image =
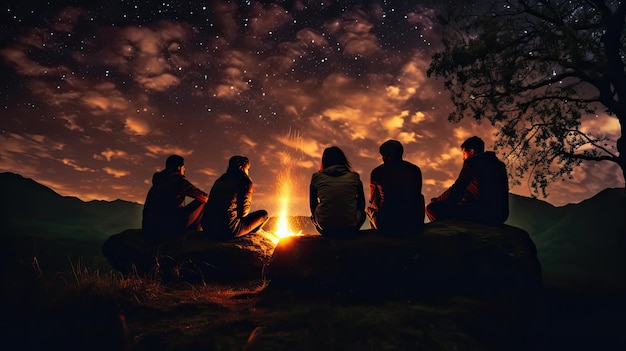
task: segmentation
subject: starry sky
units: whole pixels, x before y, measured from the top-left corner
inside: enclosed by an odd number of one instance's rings
[[[255,185],[252,209],[278,210],[281,185],[289,183],[291,215],[308,215],[308,188],[311,175],[318,170],[323,149],[334,144],[343,149],[364,183],[365,193],[369,199],[369,174],[381,161],[377,146],[389,138],[403,142],[406,159],[422,168],[425,199],[437,196],[454,182],[462,165],[461,142],[469,136],[480,135],[491,149],[494,131],[490,125],[467,120],[454,125],[446,120],[453,107],[441,80],[425,76],[433,52],[443,49],[436,15],[447,6],[481,7],[471,1],[332,1],[218,1],[63,1],[5,0],[0,19],[0,171],[18,173],[41,183],[66,196],[76,196],[85,201],[121,199],[143,203],[154,172],[163,168],[166,156],[176,153],[186,158],[187,179],[208,193],[215,179],[226,170],[228,157],[241,154],[251,159],[250,175]],[[579,202],[608,187],[623,187],[624,181],[618,168],[612,163],[586,163],[573,174],[574,179],[550,185],[546,201],[558,206]],[[584,126],[611,135],[620,133],[616,119],[595,118]],[[511,188],[512,194],[530,195],[526,180]]]

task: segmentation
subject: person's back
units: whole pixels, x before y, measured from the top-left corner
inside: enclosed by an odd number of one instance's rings
[[[358,194],[360,183],[358,175],[354,172],[349,171],[346,167],[339,165],[326,168],[312,176],[311,187],[316,189],[315,192],[318,203],[314,211],[314,216],[321,227],[327,231],[345,231],[354,229],[360,227],[363,217],[359,208],[358,201]]]
[[[419,167],[407,161],[401,160],[394,162],[386,162],[373,170],[371,176],[371,184],[373,197],[372,202],[377,207],[375,215],[375,225],[377,229],[390,234],[397,234],[412,233],[420,231],[424,224],[424,199],[421,193],[422,183],[422,175]]]
[[[474,175],[465,195],[462,214],[464,218],[488,224],[500,224],[505,222],[509,215],[508,196],[508,178],[505,164],[499,160],[494,152],[485,152],[472,157],[467,160],[467,167],[469,167]]]
[[[166,161],[166,168],[159,172],[154,173],[152,179],[152,186],[149,190],[143,207],[142,230],[143,234],[152,239],[162,239],[181,234],[187,229],[198,230],[202,210],[207,200],[207,194],[190,183],[184,176],[185,171],[184,160],[181,156],[171,155]],[[194,199],[191,203],[185,205],[185,197],[190,197]]]
[[[250,203],[250,193],[252,184],[249,178],[245,177],[243,173],[227,172],[218,178],[211,189],[203,218],[203,227],[210,227],[217,232],[228,231],[233,222],[239,217],[246,216]],[[248,204],[243,206],[238,206],[238,204]]]
[[[309,203],[313,221],[319,233],[325,236],[342,237],[350,236],[358,232],[365,219],[365,203],[363,187],[359,174],[351,170],[349,161],[341,149],[334,146],[325,149],[322,155],[322,163],[319,171],[312,175],[310,186]]]
[[[248,173],[250,168],[250,161],[246,156],[234,155],[229,160],[229,165],[226,172],[216,180],[210,191],[208,203],[205,207],[202,219],[202,226],[209,237],[220,240],[227,240],[256,232],[262,227],[269,218],[266,210],[258,210],[250,213],[253,185]]]
[[[430,204],[426,208],[427,215],[432,222],[449,218],[460,218],[486,224],[499,225],[505,222],[509,215],[508,196],[508,177],[505,164],[497,158],[494,152],[484,152],[484,142],[478,137],[474,136],[467,139],[461,146],[464,161],[463,166],[454,184],[438,197],[432,199]]]
[[[166,170],[154,173],[152,179],[152,186],[148,192],[144,205],[143,211],[142,228],[144,234],[150,237],[162,236],[162,233],[167,233],[177,231],[178,224],[180,220],[178,214],[180,201],[178,199],[179,188],[176,174],[172,174]]]

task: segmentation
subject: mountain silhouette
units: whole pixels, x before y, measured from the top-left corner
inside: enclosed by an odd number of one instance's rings
[[[118,200],[110,202],[97,200],[85,202],[75,197],[62,196],[45,186],[33,180],[11,172],[0,173],[0,190],[3,195],[1,202],[0,219],[7,234],[14,235],[23,235],[43,237],[69,237],[88,240],[99,239],[105,239],[109,236],[129,228],[141,228],[142,204]]]

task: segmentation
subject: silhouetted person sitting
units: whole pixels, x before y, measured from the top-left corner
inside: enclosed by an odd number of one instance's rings
[[[357,234],[365,219],[365,203],[363,186],[358,173],[353,171],[348,160],[343,151],[335,146],[324,149],[322,157],[320,170],[312,175],[310,186],[310,208],[312,215],[312,220],[321,235],[331,237],[345,237]]]
[[[248,158],[243,156],[232,156],[229,161],[227,171],[217,179],[210,191],[209,200],[205,208],[202,223],[203,229],[209,237],[220,240],[225,240],[246,235],[253,232],[257,232],[269,219],[267,211],[261,210],[250,213],[250,208],[253,190],[253,183],[249,176],[250,163]]]
[[[379,150],[384,163],[372,170],[370,180],[370,198],[367,210],[370,219],[371,227],[377,229],[386,234],[395,235],[404,235],[417,233],[423,229],[425,214],[425,205],[422,193],[422,174],[419,167],[403,159],[403,146],[398,140],[388,140],[381,145]]]
[[[504,223],[509,216],[508,195],[508,178],[505,165],[497,157],[494,152],[484,152],[484,141],[475,135],[467,139],[461,146],[464,162],[460,173],[454,184],[440,196],[432,199],[430,204],[426,208],[427,217],[432,221],[450,218],[460,218],[486,224],[498,225]]]
[[[184,161],[183,157],[176,155],[172,155],[167,158],[165,170],[154,173],[152,180],[152,186],[148,192],[143,209],[142,230],[147,237],[155,239],[163,239],[181,234],[186,230],[200,230],[200,221],[203,209],[208,198],[207,194],[196,187],[186,179]],[[195,199],[185,206],[186,196]]]

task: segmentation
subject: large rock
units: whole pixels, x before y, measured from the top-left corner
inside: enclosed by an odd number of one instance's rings
[[[263,270],[271,257],[275,245],[268,236],[263,233],[252,234],[229,241],[212,241],[202,232],[187,232],[183,235],[163,242],[154,242],[146,239],[143,235],[141,229],[130,229],[109,237],[102,246],[102,252],[112,267],[125,274],[153,275],[161,279],[180,279],[188,281],[222,281],[226,282],[262,279]]]
[[[266,294],[287,291],[299,296],[327,294],[371,297],[395,295],[426,296],[460,295],[481,298],[525,298],[537,294],[542,287],[542,273],[535,246],[526,231],[512,226],[488,226],[465,221],[450,220],[426,224],[424,232],[410,237],[385,237],[373,231],[362,231],[359,237],[348,239],[330,239],[319,236],[299,236],[282,239],[275,248],[273,256],[266,270],[266,277],[269,281]]]

